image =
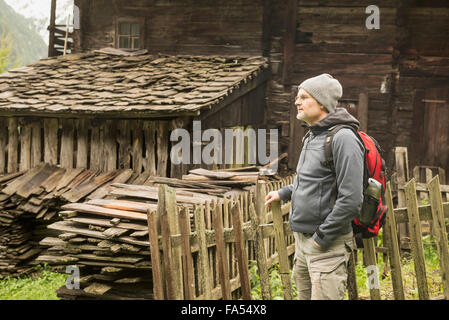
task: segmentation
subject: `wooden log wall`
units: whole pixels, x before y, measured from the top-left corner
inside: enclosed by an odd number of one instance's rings
[[[211,1],[203,0],[188,0],[176,1],[160,0],[152,2],[149,6],[148,1],[142,0],[127,1],[119,0],[114,1],[102,0],[91,2],[84,0],[74,1],[87,18],[82,20],[82,49],[96,49],[104,47],[115,46],[115,28],[112,17],[145,17],[145,49],[155,53],[161,52],[175,54],[180,53],[184,54],[207,55],[212,54],[219,55],[234,54],[259,55],[262,50],[262,37],[264,0],[258,0],[249,2],[244,0],[215,2],[211,5]],[[79,43],[74,46],[80,48]]]
[[[395,140],[396,145],[406,146],[413,151],[410,155],[411,168],[417,165],[440,165],[436,163],[425,163],[419,158],[425,153],[422,149],[428,141],[420,141],[416,134],[426,127],[424,116],[426,108],[432,107],[422,101],[425,99],[432,99],[447,100],[447,95],[439,94],[433,97],[427,96],[429,91],[424,89],[439,88],[449,90],[449,44],[447,40],[447,34],[449,23],[449,6],[447,1],[427,1],[423,4],[413,0],[409,7],[403,9],[403,25],[404,39],[398,47],[400,54],[397,60],[398,77],[394,93],[396,133]],[[441,132],[442,137],[449,133]],[[435,151],[435,157],[439,157]]]
[[[31,168],[42,162],[60,166],[64,168],[84,168],[105,171],[130,168],[137,173],[146,172],[153,176],[168,176],[170,172],[169,154],[170,148],[170,130],[176,125],[174,121],[125,120],[89,119],[28,118],[0,117],[0,173],[23,171]]]

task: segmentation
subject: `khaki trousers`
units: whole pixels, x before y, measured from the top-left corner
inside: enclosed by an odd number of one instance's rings
[[[295,253],[293,269],[293,276],[298,292],[300,300],[343,300],[346,290],[349,258],[354,247],[353,242],[353,232],[337,237],[334,242],[325,250],[314,244],[311,236],[300,233],[294,232],[295,242]]]

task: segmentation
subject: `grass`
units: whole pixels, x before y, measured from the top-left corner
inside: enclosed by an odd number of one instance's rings
[[[0,280],[0,300],[59,300],[56,294],[56,290],[60,287],[65,284],[66,279],[69,275],[51,272],[49,266],[38,266],[34,268],[32,273],[18,278],[12,278],[8,277]]]

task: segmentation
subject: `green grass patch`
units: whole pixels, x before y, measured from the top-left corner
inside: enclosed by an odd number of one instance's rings
[[[52,272],[48,266],[37,266],[30,274],[16,278],[12,278],[8,277],[0,280],[0,300],[59,300],[56,294],[56,290],[60,287],[65,284],[66,279],[69,275]]]

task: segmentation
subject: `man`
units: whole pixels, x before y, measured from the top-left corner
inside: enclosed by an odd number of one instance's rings
[[[293,184],[267,194],[266,204],[269,208],[272,201],[291,201],[290,216],[290,226],[295,236],[295,253],[293,271],[294,280],[301,300],[329,299],[336,300],[345,298],[348,262],[353,245],[352,220],[358,216],[363,200],[363,174],[364,146],[352,131],[347,128],[340,129],[333,138],[332,145],[335,174],[321,162],[325,161],[324,142],[328,129],[338,124],[346,124],[358,129],[360,123],[343,108],[336,108],[338,100],[342,95],[342,85],[329,74],[323,74],[306,80],[299,85],[295,104],[297,108],[297,119],[305,121],[311,134],[304,141],[297,167],[297,175]],[[332,195],[336,182],[338,195]],[[336,199],[332,206],[331,198]]]

